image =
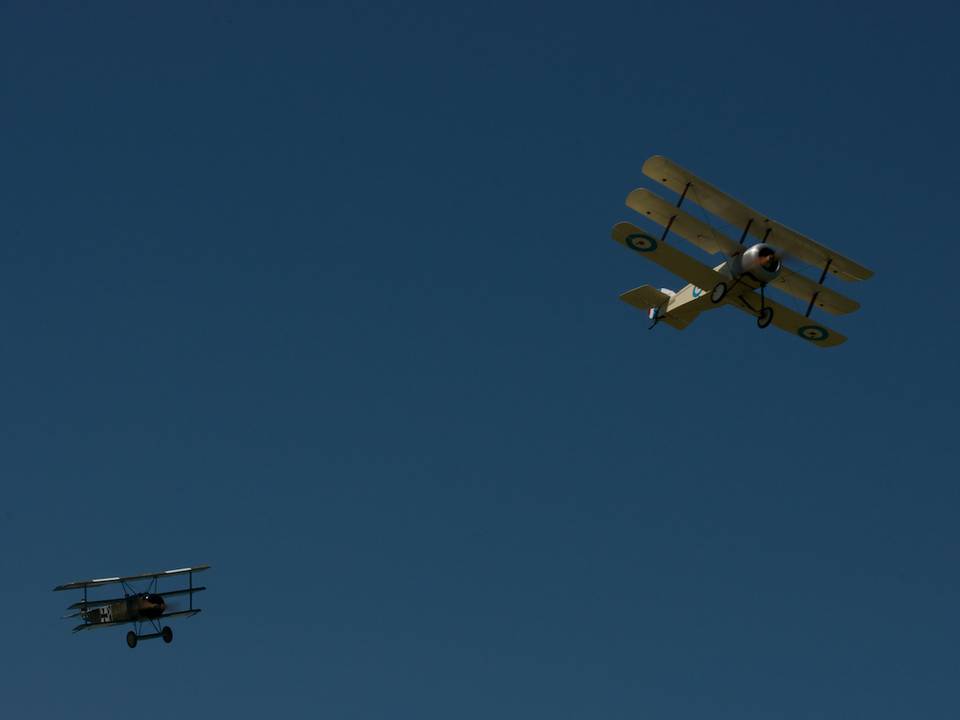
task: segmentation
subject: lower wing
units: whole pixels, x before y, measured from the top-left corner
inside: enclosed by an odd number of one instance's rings
[[[848,340],[845,336],[818,323],[766,297],[765,306],[773,310],[772,324],[782,330],[802,338],[819,347],[831,347],[839,345]],[[759,315],[759,298],[755,292],[737,293],[735,288],[734,292],[729,293],[725,302],[755,317]]]
[[[628,222],[620,222],[613,227],[612,232],[613,239],[699,288],[709,291],[719,282],[729,280],[725,276],[683,252],[665,243],[661,243],[657,239]]]

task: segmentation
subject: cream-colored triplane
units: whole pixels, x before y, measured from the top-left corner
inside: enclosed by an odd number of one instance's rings
[[[760,329],[772,324],[822,347],[836,346],[847,340],[843,335],[809,319],[814,305],[836,315],[858,310],[859,303],[823,286],[828,273],[849,281],[869,279],[873,272],[752,209],[664,157],[654,155],[642,165],[644,174],[681,195],[675,206],[644,189],[633,190],[625,204],[665,228],[658,238],[625,221],[617,224],[612,231],[613,238],[690,283],[677,292],[645,285],[623,293],[620,299],[648,312],[654,326],[660,321],[682,330],[702,312],[728,303],[756,317]],[[685,198],[692,200],[714,216],[742,230],[739,242],[713,229],[710,225],[679,209]],[[670,230],[708,253],[726,255],[726,260],[714,269],[665,243]],[[804,316],[764,296],[768,284],[808,303]],[[783,267],[784,255],[820,269],[819,282]],[[749,234],[761,240],[750,247],[744,244]]]

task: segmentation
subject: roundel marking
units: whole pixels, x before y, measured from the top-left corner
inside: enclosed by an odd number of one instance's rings
[[[697,298],[703,294],[703,290],[702,289],[698,287],[694,287],[692,293],[693,298]]]
[[[810,325],[800,327],[797,332],[802,337],[808,340],[815,342],[823,341],[829,337],[829,332],[821,326]]]
[[[628,235],[625,239],[625,243],[632,249],[641,252],[650,252],[656,250],[657,246],[657,241],[649,235],[641,232]]]

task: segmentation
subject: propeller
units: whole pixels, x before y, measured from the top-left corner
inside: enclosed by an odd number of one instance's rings
[[[778,248],[774,248],[775,252],[775,255],[780,262],[782,266],[786,266],[788,262],[792,261],[793,255],[789,252],[783,249]]]

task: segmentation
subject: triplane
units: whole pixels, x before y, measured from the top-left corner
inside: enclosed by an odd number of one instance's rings
[[[127,646],[135,648],[139,640],[162,638],[166,644],[172,642],[173,632],[169,626],[161,626],[164,619],[175,617],[190,617],[199,613],[202,609],[193,607],[193,594],[207,588],[193,586],[193,574],[209,569],[209,564],[178,569],[120,577],[100,578],[69,583],[55,587],[54,591],[81,589],[83,593],[82,600],[69,606],[68,610],[76,611],[63,618],[82,618],[82,623],[73,628],[73,632],[91,629],[132,623],[135,628],[126,634]],[[123,598],[87,599],[88,588],[117,584],[122,586],[124,593]],[[159,578],[187,574],[188,587],[160,592]],[[166,599],[184,595],[189,596],[189,608],[180,610],[169,607]],[[150,580],[146,591],[138,591],[128,583]],[[144,623],[149,623],[155,631],[144,634],[140,632]]]
[[[823,285],[828,273],[847,281],[865,280],[874,275],[871,271],[737,201],[665,157],[653,156],[642,165],[643,173],[680,195],[675,205],[642,188],[632,191],[625,204],[664,228],[658,238],[629,223],[619,222],[612,230],[613,238],[690,283],[677,292],[645,285],[623,293],[620,299],[649,313],[652,328],[661,321],[679,330],[688,326],[703,311],[728,304],[756,317],[760,329],[773,325],[823,348],[838,345],[847,340],[843,335],[809,319],[814,306],[836,315],[854,312],[860,304]],[[665,243],[670,230],[706,252],[727,256],[723,263],[712,268]],[[742,230],[739,242],[679,208],[688,197],[710,214]],[[769,285],[808,303],[804,316],[768,298],[764,290]],[[818,283],[783,266],[785,257],[816,267],[821,272]],[[748,234],[760,240],[749,247],[745,244]]]

